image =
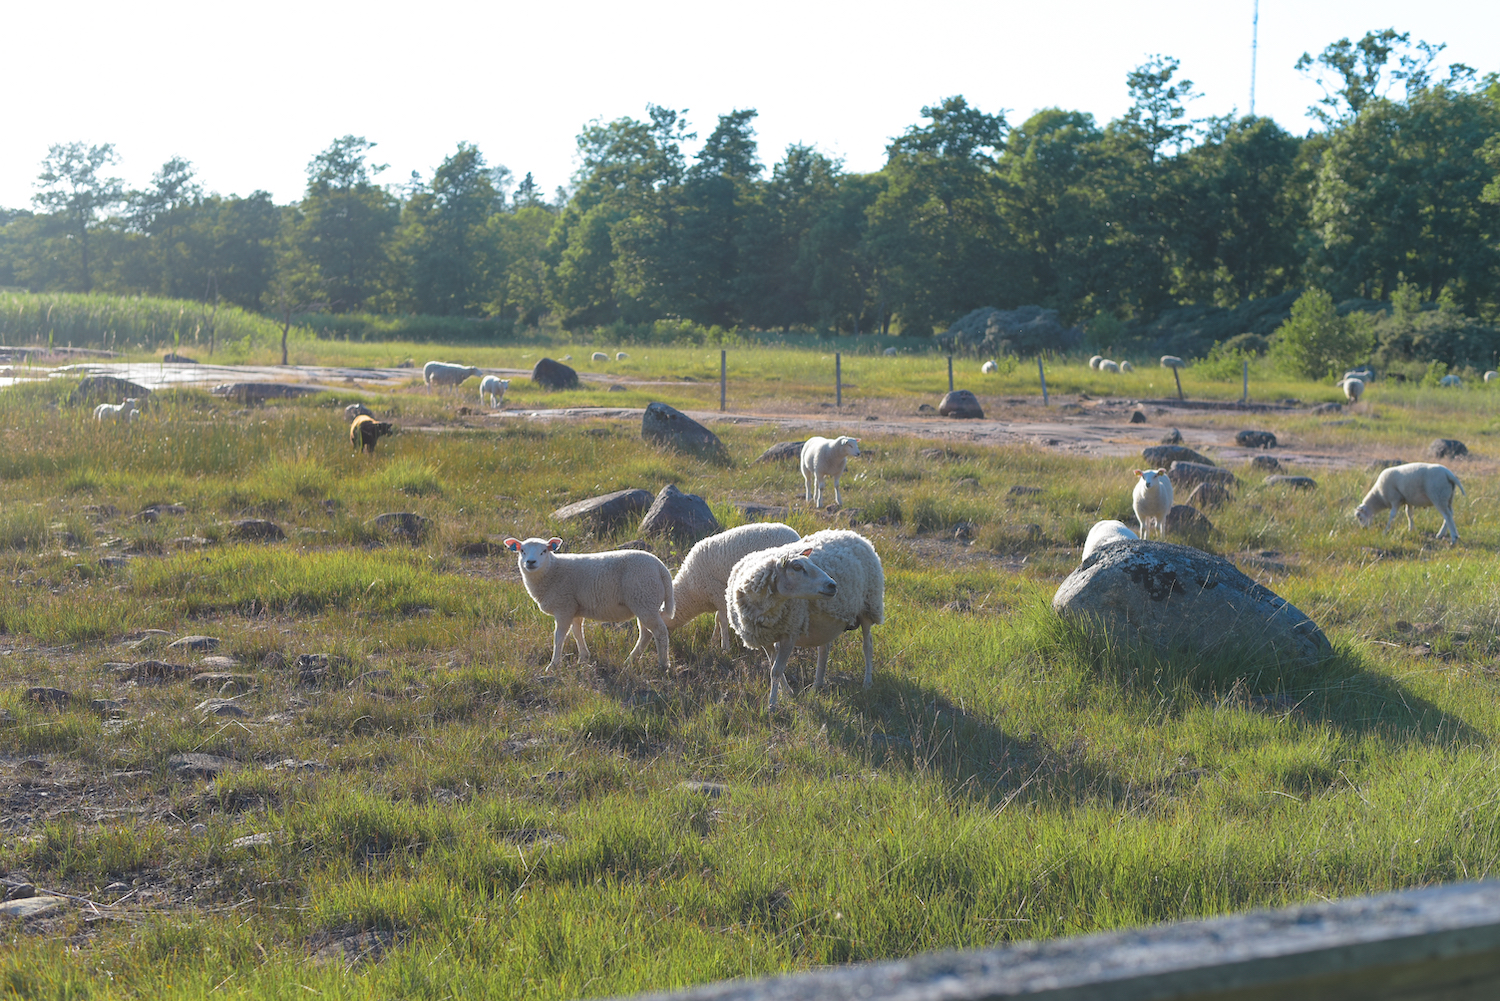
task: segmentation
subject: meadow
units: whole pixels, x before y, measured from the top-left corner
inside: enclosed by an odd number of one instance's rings
[[[0,390],[0,875],[76,898],[48,918],[0,924],[0,996],[47,998],[602,996],[1491,876],[1500,862],[1495,744],[1500,735],[1500,500],[1495,489],[1496,399],[1484,388],[1449,391],[1377,384],[1360,407],[1335,419],[1300,408],[1250,416],[1179,412],[1170,420],[1223,433],[1263,426],[1286,441],[1349,452],[1347,468],[1314,470],[1316,491],[1280,489],[1248,471],[1205,544],[1312,615],[1333,640],[1335,656],[1315,669],[1238,664],[1232,656],[1154,658],[1058,621],[1049,604],[1094,520],[1128,517],[1134,457],[1095,458],[902,437],[863,417],[912,414],[947,388],[942,355],[844,354],[845,402],[867,454],[850,463],[843,511],[811,511],[794,464],[753,464],[775,428],[716,424],[735,464],[716,467],[645,445],[635,420],[478,421],[474,390],[328,393],[241,410],[193,389],[158,393],[134,425],[98,425],[56,379]],[[546,674],[552,624],[529,600],[500,538],[558,534],[577,552],[633,541],[633,525],[596,535],[549,518],[561,505],[613,490],[671,484],[706,498],[725,526],[741,523],[743,502],[783,505],[794,528],[854,526],[872,538],[887,567],[887,624],[875,628],[875,685],[864,691],[858,642],[835,645],[827,690],[811,691],[812,657],[793,658],[793,695],[768,714],[764,657],[715,647],[708,616],[677,632],[667,677],[648,658],[625,665],[635,627],[588,626],[595,661]],[[1370,484],[1364,454],[1420,458],[1436,436],[1466,440],[1458,547],[1432,541],[1437,516],[1419,511],[1417,532],[1361,530],[1348,514]],[[650,382],[550,395],[514,380],[513,406],[717,405],[718,348],[650,344],[607,370]],[[822,412],[832,400],[831,349],[765,344],[732,347],[731,407]],[[984,398],[1041,417],[1087,397],[1167,398],[1160,368],[1113,377],[1058,358],[1047,375],[1058,405],[1044,411],[1024,363],[984,384]],[[443,348],[309,339],[294,342],[292,362],[385,366],[416,354],[505,368],[616,345],[567,343]],[[357,398],[406,426],[369,457],[351,454],[341,407]],[[1256,370],[1251,395],[1318,404],[1338,391]],[[415,543],[383,534],[371,519],[395,510],[431,518],[432,530]],[[211,779],[172,769],[172,757],[193,752],[235,761]],[[250,516],[276,522],[284,541],[237,542],[231,523]],[[1190,383],[1191,396],[1238,399],[1240,383]],[[176,679],[128,667],[151,659],[190,668]],[[39,685],[69,693],[57,707],[26,698]],[[218,640],[212,651],[167,646],[194,633]],[[190,675],[209,669],[236,677],[204,689]],[[958,384],[979,387],[976,360],[962,359]],[[674,569],[681,549],[645,540]]]

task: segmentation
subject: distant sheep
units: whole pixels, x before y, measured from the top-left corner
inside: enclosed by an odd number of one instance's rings
[[[981,370],[983,374],[993,374],[998,372],[998,365],[995,360],[990,360],[983,363]]]
[[[1488,383],[1496,379],[1500,379],[1500,372],[1491,370],[1485,372],[1483,378],[1484,383]]]
[[[865,670],[864,687],[871,687],[873,675],[873,645],[870,626],[883,623],[884,576],[880,558],[869,541],[857,533],[845,530],[823,530],[782,548],[751,554],[740,561],[731,572],[726,597],[731,627],[746,645],[768,653],[771,677],[769,707],[775,708],[786,665],[795,647],[817,647],[817,663],[814,688],[823,686],[830,647],[842,632],[862,628]]]
[[[373,417],[373,413],[365,404],[356,402],[348,405],[344,409],[345,419],[351,421],[360,416],[368,416]]]
[[[591,354],[591,361],[596,362],[607,362],[610,358],[605,352],[596,351]]]
[[[1119,363],[1120,372],[1130,372],[1134,371],[1134,366],[1130,361],[1126,360]]]
[[[1166,469],[1144,470],[1136,469],[1135,473],[1139,478],[1132,493],[1132,506],[1140,527],[1140,538],[1149,538],[1148,525],[1154,526],[1157,538],[1161,539],[1165,534],[1166,518],[1173,505],[1173,488]]]
[[[510,383],[510,379],[502,379],[493,375],[487,375],[481,381],[479,388],[481,404],[487,394],[489,396],[491,408],[496,407],[504,397]]]
[[[571,361],[573,357],[571,354],[563,354],[559,360],[564,362]]]
[[[1118,374],[1121,370],[1119,364],[1112,360],[1106,359],[1100,362],[1098,367],[1100,371],[1114,373]]]
[[[1343,391],[1348,401],[1352,403],[1357,403],[1364,391],[1365,387],[1365,383],[1361,380],[1357,378],[1345,378],[1337,384]]]
[[[1454,374],[1449,374],[1444,376],[1440,380],[1440,386],[1445,387],[1456,387],[1461,388],[1463,384],[1462,378]]]
[[[99,404],[94,411],[94,418],[98,421],[102,422],[106,420],[117,421],[122,420],[129,423],[134,421],[139,411],[137,398],[127,398],[120,404]]]
[[[831,476],[834,484],[834,503],[841,505],[839,486],[849,458],[861,455],[857,439],[845,435],[834,440],[814,435],[805,441],[800,454],[800,466],[805,486],[805,500],[813,501],[815,507],[821,508],[823,504],[823,480]]]
[[[423,366],[424,381],[427,386],[440,385],[448,385],[457,386],[470,377],[479,377],[483,374],[479,368],[434,361],[430,361]]]
[[[1367,367],[1364,368],[1346,371],[1343,376],[1344,379],[1353,378],[1359,379],[1367,385],[1375,381],[1375,372],[1371,369]]]
[[[615,360],[618,361],[623,361],[628,359],[629,357],[628,353],[621,351],[616,353]]]
[[[356,417],[350,427],[350,440],[355,452],[363,450],[366,454],[374,455],[377,441],[382,437],[393,433],[394,427],[390,422],[376,422],[369,414],[363,414]]]
[[[1166,355],[1160,357],[1160,366],[1164,368],[1179,369],[1186,367],[1185,361],[1181,358],[1177,356]]]
[[[884,350],[883,354],[888,357],[895,357],[898,353],[896,347],[889,347]]]
[[[1137,539],[1141,537],[1118,520],[1105,520],[1094,523],[1088,534],[1082,551],[1081,562],[1086,561],[1092,553],[1103,546],[1118,542]]]
[[[1443,518],[1445,524],[1436,537],[1441,538],[1446,531],[1453,543],[1459,541],[1451,505],[1455,489],[1467,495],[1458,478],[1445,466],[1432,463],[1407,463],[1382,470],[1371,489],[1353,513],[1363,527],[1370,527],[1375,513],[1389,509],[1390,513],[1385,530],[1389,530],[1399,507],[1404,507],[1408,521],[1408,530],[1415,529],[1410,510],[1414,507],[1433,506]]]
[[[1091,369],[1097,370],[1102,362],[1105,360],[1101,355],[1096,354],[1090,358],[1088,364]]]
[[[715,634],[726,651],[731,650],[731,628],[728,621],[726,591],[730,574],[739,561],[752,553],[783,546],[798,541],[800,533],[787,525],[778,523],[754,523],[740,526],[703,539],[694,545],[685,558],[673,582],[675,612],[664,619],[669,632],[705,613],[715,612]]]
[[[643,550],[621,550],[589,554],[558,554],[562,539],[555,537],[545,540],[538,538],[503,540],[507,549],[516,552],[524,586],[542,612],[554,618],[553,656],[547,668],[549,673],[561,664],[564,641],[571,631],[581,661],[592,659],[584,638],[584,619],[615,622],[636,618],[640,629],[640,638],[626,660],[632,660],[645,648],[648,632],[655,640],[660,671],[668,670],[668,632],[664,617],[671,617],[675,612],[672,575],[657,557]]]

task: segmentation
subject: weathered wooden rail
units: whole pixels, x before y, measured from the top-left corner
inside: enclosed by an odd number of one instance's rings
[[[976,1001],[1012,998],[1060,1001],[1228,1001],[1395,999],[1406,1001],[1462,1001],[1500,998],[1500,881],[1485,881],[1217,918],[1043,942],[1025,942],[992,949],[928,954],[901,961],[872,963],[753,981],[731,981],[653,997],[678,1001]]]

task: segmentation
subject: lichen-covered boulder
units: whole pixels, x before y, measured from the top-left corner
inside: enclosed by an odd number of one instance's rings
[[[617,491],[569,504],[554,511],[551,516],[555,521],[568,521],[579,520],[596,529],[605,530],[632,518],[649,508],[654,498],[648,491],[636,488]]]
[[[705,500],[700,495],[683,493],[674,485],[669,484],[660,491],[638,529],[643,536],[663,535],[685,546],[689,546],[703,538],[721,532],[722,528]]]
[[[1164,655],[1183,648],[1204,653],[1230,650],[1250,661],[1274,657],[1284,664],[1317,662],[1332,654],[1331,644],[1316,623],[1289,602],[1247,577],[1227,560],[1190,547],[1157,541],[1131,540],[1099,548],[1061,583],[1051,605],[1062,616],[1081,619],[1107,631],[1117,641],[1142,644]]]
[[[730,460],[727,450],[720,439],[712,432],[688,416],[668,405],[658,402],[651,402],[644,411],[641,434],[644,441],[721,464],[728,464]]]

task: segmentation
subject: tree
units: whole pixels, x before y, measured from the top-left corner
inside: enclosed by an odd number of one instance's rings
[[[77,240],[79,258],[81,291],[90,292],[93,286],[90,256],[90,237],[99,214],[124,200],[124,185],[120,178],[101,176],[103,168],[117,164],[119,159],[112,144],[89,146],[79,142],[52,145],[43,161],[37,184],[42,190],[32,199],[37,206],[64,218],[70,235]]]
[[[153,175],[151,187],[143,191],[131,191],[126,198],[129,211],[128,222],[130,228],[145,238],[145,246],[135,262],[136,283],[165,296],[186,297],[203,293],[203,287],[182,288],[182,275],[190,268],[189,251],[182,239],[191,224],[195,209],[203,194],[201,186],[197,183],[191,162],[181,157],[173,156]]]
[[[1308,289],[1293,304],[1290,318],[1277,329],[1272,345],[1272,356],[1285,368],[1296,375],[1312,379],[1329,377],[1353,363],[1365,360],[1374,346],[1374,338],[1369,326],[1346,317],[1340,317],[1329,293],[1321,289]]]
[[[1445,46],[1421,41],[1410,43],[1410,35],[1388,28],[1378,32],[1368,32],[1356,43],[1344,38],[1327,46],[1316,60],[1304,51],[1294,65],[1295,69],[1314,80],[1324,92],[1324,97],[1308,109],[1310,115],[1329,127],[1354,119],[1372,102],[1384,96],[1393,84],[1402,84],[1409,96],[1431,85],[1431,67]],[[1450,86],[1472,77],[1473,71],[1462,63],[1454,63],[1450,68]],[[1387,70],[1392,54],[1397,58],[1396,67]]]
[[[1123,120],[1128,129],[1136,133],[1148,153],[1148,160],[1153,163],[1160,159],[1165,148],[1170,145],[1175,153],[1180,153],[1193,127],[1193,123],[1184,119],[1184,104],[1198,98],[1191,80],[1172,80],[1180,65],[1177,59],[1157,54],[1127,74],[1127,87],[1133,102]]]
[[[338,312],[368,308],[380,288],[388,257],[388,241],[399,220],[400,208],[394,197],[374,182],[373,176],[387,168],[367,163],[367,153],[376,145],[363,137],[344,135],[312,159],[307,166],[308,186],[294,218],[290,240],[293,253],[283,266],[302,273],[296,282],[306,296],[326,299],[331,309]]]
[[[498,174],[487,165],[478,147],[460,141],[455,152],[438,167],[427,189],[411,197],[404,210],[398,253],[405,272],[408,306],[418,312],[439,315],[481,316],[503,282],[504,267],[491,218],[503,208],[503,196],[494,183]]]

